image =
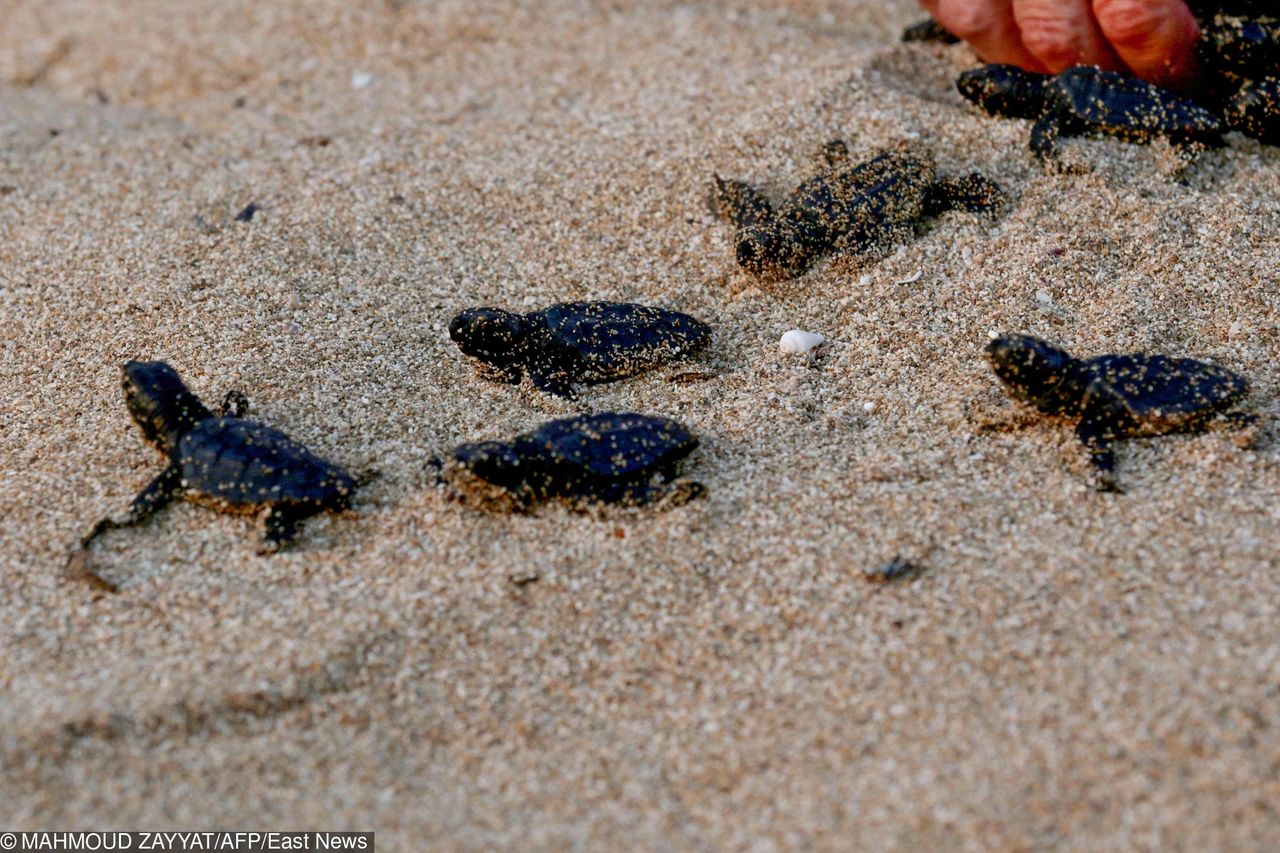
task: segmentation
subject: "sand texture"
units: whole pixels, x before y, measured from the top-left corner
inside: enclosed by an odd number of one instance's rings
[[[981,117],[950,86],[973,59],[964,47],[898,46],[896,32],[920,15],[911,3],[762,0],[655,2],[332,0],[11,0],[0,18],[0,823],[12,828],[376,828],[380,849],[1275,849],[1280,846],[1280,365],[1280,152],[1235,136],[1176,180],[1168,147],[1092,140],[1065,144],[1085,175],[1044,174],[1025,150],[1029,123]],[[240,387],[259,417],[354,470],[379,472],[348,515],[312,520],[294,551],[259,557],[253,520],[179,503],[146,527],[103,536],[92,559],[122,590],[106,596],[60,576],[70,546],[95,518],[120,512],[162,465],[124,410],[118,370],[127,358],[167,359],[210,404]],[[783,191],[812,173],[824,142],[840,136],[858,158],[903,141],[932,151],[944,175],[980,171],[1003,183],[1010,202],[997,218],[951,212],[872,256],[829,259],[797,281],[761,286],[736,269],[731,233],[708,209],[713,172]],[[1248,447],[1231,431],[1132,442],[1121,451],[1125,495],[1096,494],[1070,424],[1018,419],[981,356],[991,331],[1033,332],[1087,356],[1144,349],[1209,359],[1249,376],[1262,425]],[[485,514],[450,502],[433,484],[429,458],[456,443],[508,436],[583,408],[674,415],[703,437],[687,468],[709,496],[668,512]],[[520,309],[582,298],[634,300],[690,312],[714,326],[713,347],[689,364],[586,390],[580,405],[481,380],[446,338],[449,317],[478,302]],[[925,568],[899,583],[869,585],[863,572],[901,553]],[[779,354],[778,337],[796,327],[829,338],[814,358]]]

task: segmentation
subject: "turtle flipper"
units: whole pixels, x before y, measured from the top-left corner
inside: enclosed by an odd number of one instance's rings
[[[979,213],[988,213],[994,211],[1003,203],[1004,197],[1003,192],[999,185],[978,173],[974,173],[960,178],[942,178],[935,182],[927,191],[924,204],[924,215],[929,216],[937,216],[949,210],[960,210]]]
[[[1263,434],[1263,422],[1261,417],[1255,413],[1247,412],[1231,411],[1223,414],[1219,420],[1222,428],[1236,433],[1235,443],[1240,447],[1257,449]]]
[[[258,550],[259,554],[265,555],[279,552],[289,547],[296,539],[299,533],[299,522],[315,513],[293,509],[286,509],[276,506],[266,511],[262,517],[263,538]]]
[[[1096,473],[1095,489],[1102,492],[1123,493],[1116,477],[1116,460],[1114,450],[1113,424],[1115,420],[1114,413],[1103,397],[1095,394],[1087,399],[1083,414],[1076,430],[1077,435],[1090,454],[1090,462]]]
[[[118,591],[118,586],[100,575],[89,565],[88,554],[90,546],[97,537],[110,530],[135,526],[144,522],[169,503],[182,491],[180,466],[171,464],[152,480],[132,501],[124,519],[118,520],[109,516],[99,519],[84,536],[68,558],[66,569],[68,575],[78,577],[105,591],[113,592]]]
[[[81,549],[87,549],[96,537],[109,530],[135,526],[148,520],[157,511],[171,502],[181,490],[181,468],[175,464],[171,464],[152,480],[133,500],[123,521],[108,516],[99,520],[81,540],[80,545]]]
[[[1048,112],[1033,124],[1030,137],[1030,149],[1043,166],[1052,170],[1067,173],[1082,173],[1086,171],[1082,166],[1065,163],[1061,160],[1060,140],[1065,137],[1080,135],[1085,130],[1067,116],[1054,112]]]
[[[484,380],[517,386],[523,379],[523,369],[517,364],[496,365],[473,358],[473,364],[478,375]]]
[[[1198,160],[1200,156],[1211,148],[1221,147],[1223,143],[1219,138],[1216,143],[1212,139],[1204,140],[1186,136],[1174,136],[1169,139],[1173,162],[1171,166],[1161,172],[1167,178],[1178,179],[1181,183],[1184,175]]]
[[[1046,164],[1056,164],[1058,157],[1057,143],[1062,130],[1062,121],[1057,114],[1051,112],[1044,115],[1036,121],[1031,130],[1030,139],[1030,149],[1039,160]]]
[[[774,221],[775,215],[772,205],[764,195],[747,183],[736,180],[726,180],[715,174],[711,203],[712,210],[719,218],[732,224],[738,228],[766,225]]]
[[[578,398],[573,388],[571,376],[567,372],[556,369],[539,369],[535,367],[529,370],[529,375],[532,382],[540,391],[572,401]]]
[[[698,481],[687,479],[678,479],[654,488],[654,499],[669,507],[679,506],[706,495],[707,489],[705,485]]]
[[[249,412],[249,402],[247,397],[241,390],[233,389],[228,391],[224,397],[219,409],[219,415],[223,417],[246,418]]]
[[[824,144],[821,150],[822,159],[828,167],[834,168],[848,162],[850,158],[850,152],[847,144],[843,139],[835,138]]]
[[[708,489],[701,483],[690,479],[676,479],[659,482],[633,482],[616,484],[603,494],[598,494],[591,496],[608,504],[630,507],[658,505],[664,508],[672,508],[682,505],[705,495]]]

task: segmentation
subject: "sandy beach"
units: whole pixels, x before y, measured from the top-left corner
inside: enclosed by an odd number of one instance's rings
[[[376,829],[379,849],[1263,850],[1280,848],[1280,238],[1280,152],[1234,134],[1177,178],[1169,148],[1091,139],[1066,143],[1085,174],[1046,174],[1027,154],[1028,123],[981,116],[951,85],[976,60],[964,46],[898,45],[915,4],[824,0],[578,1],[13,0],[0,22],[0,828]],[[62,576],[70,548],[95,518],[120,513],[163,464],[130,420],[119,386],[127,359],[167,360],[210,405],[238,387],[261,419],[353,470],[378,472],[347,515],[315,518],[290,552],[259,557],[254,520],[182,504],[95,544],[93,564],[121,590],[105,595]],[[779,194],[814,172],[824,143],[837,137],[859,158],[903,141],[933,154],[943,175],[980,171],[1003,185],[1009,202],[996,217],[950,212],[871,256],[831,258],[794,282],[759,284],[733,263],[733,235],[707,205],[712,174],[745,179]],[[1229,430],[1130,442],[1120,452],[1126,495],[1096,493],[1070,423],[1018,418],[981,355],[990,333],[1034,333],[1084,356],[1144,350],[1207,359],[1248,376],[1261,427],[1248,445]],[[673,509],[492,515],[447,501],[427,462],[458,442],[502,438],[583,409],[675,416],[703,439],[685,470],[708,487],[707,498]],[[526,310],[569,299],[631,300],[686,311],[713,325],[712,347],[691,362],[584,391],[580,404],[480,379],[446,336],[450,317],[477,303]],[[779,353],[778,337],[796,327],[830,339],[814,359]],[[920,563],[919,576],[877,586],[863,573],[899,554]]]

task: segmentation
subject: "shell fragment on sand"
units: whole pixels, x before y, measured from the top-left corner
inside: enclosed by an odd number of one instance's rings
[[[827,341],[821,334],[806,332],[798,329],[794,329],[785,333],[779,340],[779,350],[784,353],[791,354],[799,354],[806,353]]]

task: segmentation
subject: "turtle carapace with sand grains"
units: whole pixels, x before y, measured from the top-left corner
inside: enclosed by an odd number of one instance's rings
[[[1254,80],[1259,80],[1280,75],[1280,17],[1267,16],[1251,17],[1219,14],[1200,24],[1200,37],[1196,47],[1201,59],[1213,72],[1228,73]]]
[[[453,497],[478,507],[504,511],[526,511],[545,500],[560,499],[583,508],[601,504],[637,506],[660,501],[675,506],[706,492],[700,483],[676,477],[677,464],[697,447],[698,439],[684,426],[668,418],[630,413],[599,413],[554,420],[509,441],[470,443],[455,448],[445,460],[437,460],[441,481],[449,486]]]
[[[1202,431],[1215,416],[1222,414],[1245,426],[1253,417],[1229,411],[1244,399],[1249,387],[1247,380],[1229,370],[1198,360],[1146,354],[1115,354],[1080,360],[1039,339],[1022,334],[993,338],[985,348],[989,362],[1010,396],[1046,414],[1080,418],[1075,432],[1091,454],[1091,462],[1098,474],[1098,489],[1105,491],[1120,491],[1115,478],[1114,441],[1135,437]]]
[[[1031,131],[1030,149],[1045,165],[1058,166],[1058,138],[1075,135],[1110,135],[1129,142],[1146,143],[1162,136],[1189,155],[1204,147],[1221,145],[1222,122],[1210,111],[1181,96],[1135,78],[1090,66],[1076,66],[1054,76],[1025,71],[1015,66],[995,64],[964,72],[955,83],[961,94],[991,115],[1037,120]]]
[[[123,367],[123,385],[127,406],[142,434],[166,459],[167,465],[133,501],[123,521],[108,517],[98,521],[80,543],[80,557],[104,531],[141,524],[177,497],[224,512],[261,513],[263,529],[262,552],[273,552],[286,546],[295,538],[299,521],[321,512],[347,509],[357,483],[345,470],[320,458],[281,431],[242,417],[248,404],[236,391],[228,394],[220,416],[214,415],[187,387],[168,363],[130,361]]]
[[[954,209],[988,213],[999,206],[1003,196],[997,184],[975,173],[961,178],[938,178],[931,154],[902,146],[884,151],[864,162],[853,162],[843,141],[836,140],[825,146],[826,168],[788,194],[776,208],[761,192],[745,182],[715,176],[713,202],[719,217],[736,227],[735,252],[738,264],[749,274],[765,281],[780,281],[800,276],[823,256],[834,251],[863,252],[889,239],[910,234],[923,219]]]
[[[1214,105],[1232,129],[1268,144],[1280,144],[1280,17],[1265,16],[1253,17],[1217,14],[1201,24],[1198,51],[1203,65],[1208,72]]]
[[[546,393],[573,399],[573,384],[607,382],[629,377],[664,363],[690,355],[706,345],[710,338],[710,327],[688,314],[638,304],[597,301],[562,303],[525,314],[485,307],[464,310],[451,320],[448,334],[463,353],[475,360],[483,376],[515,384],[527,373],[535,386]]]

